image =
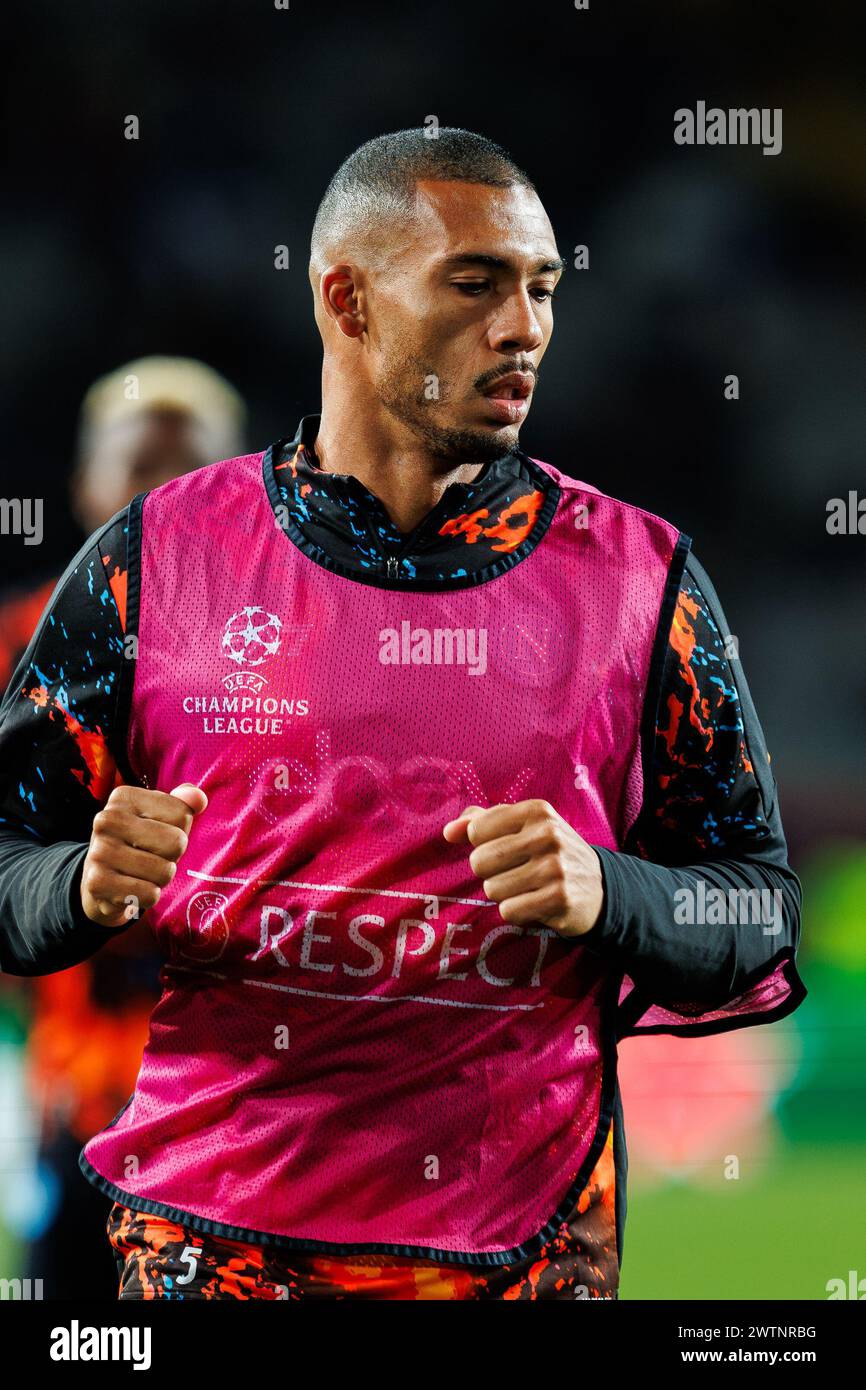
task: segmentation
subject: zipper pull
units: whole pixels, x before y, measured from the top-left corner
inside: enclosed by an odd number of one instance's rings
[[[393,579],[397,579],[399,576],[399,569],[397,559],[392,556],[388,556],[387,560],[386,577]]]

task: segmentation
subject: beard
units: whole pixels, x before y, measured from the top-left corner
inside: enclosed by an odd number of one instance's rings
[[[437,414],[451,398],[446,381],[421,359],[408,353],[398,353],[390,357],[383,367],[376,385],[377,395],[390,414],[408,428],[434,457],[452,463],[486,463],[500,458],[516,446],[519,434],[519,426],[511,425],[488,429],[450,426],[437,419]],[[436,383],[436,395],[430,396],[430,382]]]

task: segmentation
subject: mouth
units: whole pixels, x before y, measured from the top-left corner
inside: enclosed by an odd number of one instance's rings
[[[482,393],[485,397],[500,400],[527,400],[531,394],[533,387],[533,377],[528,373],[516,372],[499,378],[488,386]]]
[[[533,377],[528,373],[517,372],[499,378],[491,384],[481,393],[488,402],[490,411],[498,419],[508,423],[513,423],[523,418],[528,410],[534,383]]]

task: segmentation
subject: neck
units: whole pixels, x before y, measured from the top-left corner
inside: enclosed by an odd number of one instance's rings
[[[320,428],[314,445],[317,461],[322,470],[353,474],[379,499],[396,527],[404,534],[411,532],[432,509],[450,483],[471,483],[481,470],[482,464],[456,464],[437,456],[406,426],[390,415],[378,401],[370,401],[340,392],[326,391],[324,379]]]

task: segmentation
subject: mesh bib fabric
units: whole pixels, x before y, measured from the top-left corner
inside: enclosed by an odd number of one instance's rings
[[[616,1055],[606,1011],[616,1007],[621,980],[600,959],[541,924],[505,924],[468,864],[471,844],[448,845],[441,827],[465,807],[544,798],[590,843],[619,848],[642,803],[639,721],[665,583],[678,531],[540,463],[561,490],[556,512],[540,544],[507,572],[485,583],[444,593],[383,589],[333,574],[302,553],[274,520],[258,453],[210,466],[157,488],[143,502],[139,636],[128,751],[131,768],[148,786],[166,791],[185,780],[203,787],[209,798],[173,880],[147,915],[167,962],[134,1095],[117,1120],[85,1146],[86,1162],[131,1201],[240,1238],[264,1234],[316,1249],[370,1249],[498,1264],[550,1232],[577,1198],[601,1150],[610,1122]]]

